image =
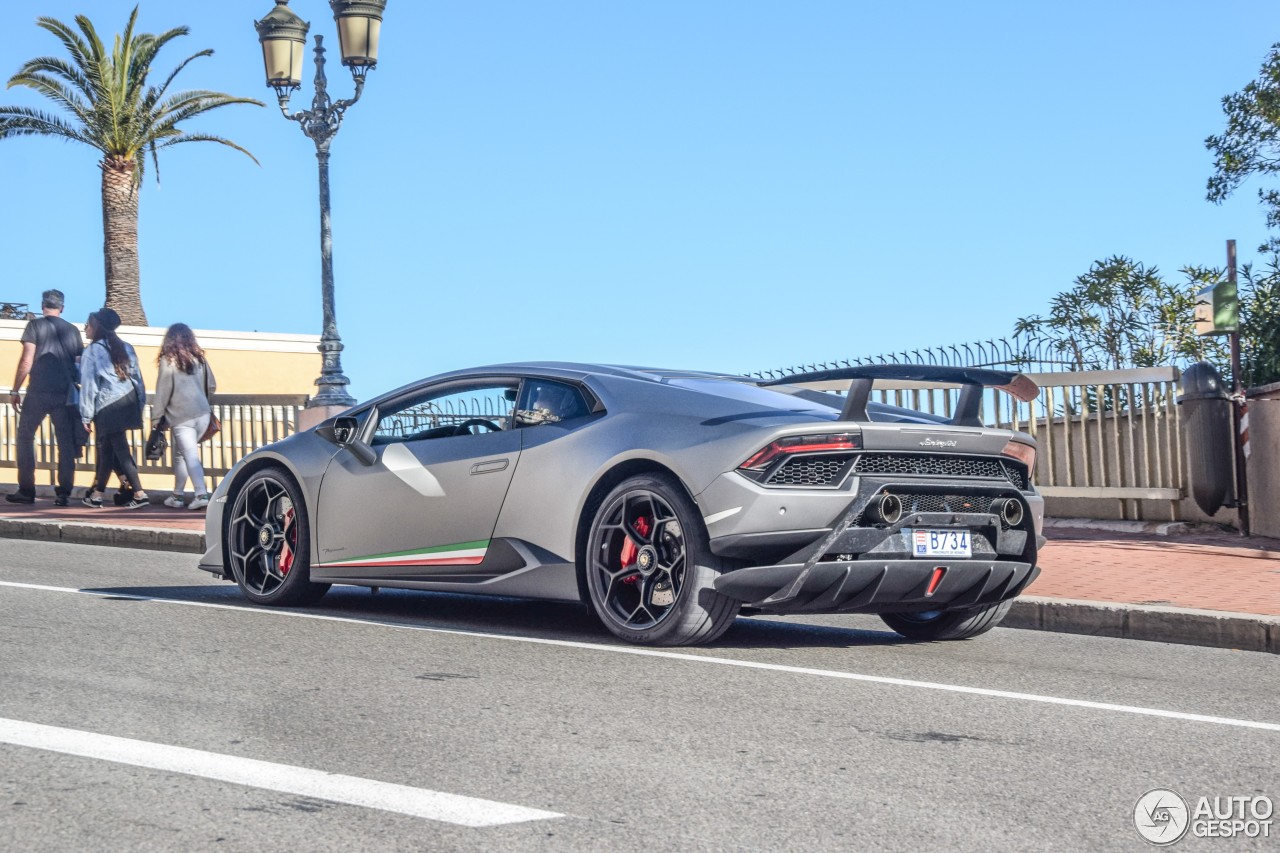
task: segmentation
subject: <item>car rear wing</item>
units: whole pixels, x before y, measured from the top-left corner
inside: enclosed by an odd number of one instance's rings
[[[950,424],[962,426],[983,426],[979,416],[982,393],[985,388],[993,388],[1007,393],[1023,402],[1032,402],[1040,394],[1037,384],[1024,374],[983,368],[902,364],[875,364],[793,374],[759,383],[764,386],[849,379],[851,383],[840,419],[847,421],[870,421],[866,407],[875,380],[914,381],[932,383],[958,384],[961,389]]]

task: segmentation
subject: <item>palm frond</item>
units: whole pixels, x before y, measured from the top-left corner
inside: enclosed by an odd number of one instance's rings
[[[58,57],[39,57],[25,62],[14,77],[25,76],[36,74],[46,74],[61,78],[87,98],[92,99],[93,95],[92,85],[82,68],[73,63]],[[10,88],[18,84],[12,77],[8,84]]]
[[[76,65],[83,68],[89,65],[91,51],[89,45],[68,25],[54,18],[45,16],[37,19],[37,25],[51,33],[61,41]]]
[[[10,80],[10,86],[23,86],[43,95],[58,104],[83,122],[91,115],[91,109],[70,85],[42,73],[24,74],[20,73]]]
[[[160,149],[167,148],[177,144],[192,142],[214,142],[234,149],[246,155],[260,166],[260,162],[248,150],[228,139],[216,135],[204,133],[182,133],[181,135],[170,137],[160,142],[156,143],[156,147]]]
[[[165,101],[155,106],[151,113],[152,120],[157,123],[169,121],[180,114],[183,120],[217,108],[233,104],[247,104],[265,106],[262,102],[255,99],[239,97],[219,92],[207,90],[189,90],[175,94]]]
[[[152,108],[164,94],[173,81],[183,69],[195,59],[213,55],[214,51],[210,49],[205,49],[185,59],[171,72],[162,85],[149,91],[145,103],[148,109]]]
[[[96,142],[81,130],[62,119],[33,109],[20,107],[0,107],[0,139],[32,135],[50,135],[84,143],[99,148]]]
[[[127,99],[131,106],[143,100],[147,77],[158,53],[167,43],[177,37],[189,34],[189,27],[179,26],[159,35],[149,34],[140,34],[132,44],[132,54],[128,61],[129,76],[131,87],[127,94]],[[177,71],[170,75],[170,80]]]

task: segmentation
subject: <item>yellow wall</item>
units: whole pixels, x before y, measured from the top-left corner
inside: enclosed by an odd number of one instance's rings
[[[194,333],[204,349],[217,380],[219,394],[312,394],[316,391],[314,383],[321,369],[321,357],[317,349],[320,336],[231,332],[197,329]],[[118,333],[135,347],[148,389],[153,389],[157,372],[156,361],[165,328],[122,326]],[[22,347],[20,340],[26,321],[0,320],[0,387],[7,391],[11,386]]]

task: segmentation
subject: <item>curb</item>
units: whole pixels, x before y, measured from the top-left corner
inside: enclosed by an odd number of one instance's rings
[[[1027,596],[1014,599],[1012,608],[1000,625],[1005,627],[1212,647],[1280,654],[1280,617],[1230,612]]]
[[[203,532],[166,528],[105,525],[76,522],[0,518],[0,538],[21,539],[91,545],[202,554],[205,550],[205,537]]]

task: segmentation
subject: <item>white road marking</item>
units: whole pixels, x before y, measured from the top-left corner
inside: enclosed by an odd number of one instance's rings
[[[317,770],[216,753],[10,719],[0,718],[0,742],[20,746],[176,773],[408,815],[470,827],[484,827],[563,817],[556,813]]]
[[[950,684],[707,656],[630,646],[622,646],[431,627],[394,622],[254,607],[247,605],[232,605],[92,590],[0,581],[0,587],[78,594],[102,598],[116,598],[241,612],[260,615],[317,620],[486,639],[622,654],[863,682],[1064,706],[1177,720],[1280,732],[1280,724],[1159,709]]]

